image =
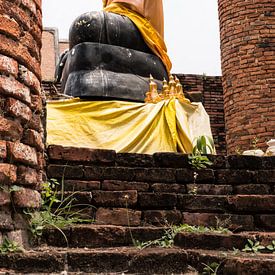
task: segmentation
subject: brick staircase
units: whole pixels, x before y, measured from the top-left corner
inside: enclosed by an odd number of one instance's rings
[[[75,192],[76,204],[94,206],[85,210],[89,217],[95,220],[92,224],[81,224],[64,229],[67,241],[57,229],[45,230],[39,243],[24,253],[0,255],[0,274],[61,274],[120,274],[124,273],[135,274],[199,274],[205,266],[215,262],[220,264],[218,274],[275,274],[275,255],[265,250],[261,253],[245,253],[241,251],[249,239],[260,242],[264,246],[270,245],[275,238],[275,157],[209,156],[213,163],[210,169],[195,170],[189,165],[187,155],[168,153],[157,153],[153,155],[119,154],[109,150],[97,150],[78,148],[66,148],[59,146],[49,146],[48,151],[48,161],[47,170],[48,178],[64,179],[65,195],[69,196]],[[133,239],[142,242],[158,239],[165,235],[173,225],[181,224],[198,225],[210,227],[224,226],[232,232],[222,232],[211,230],[198,233],[192,231],[188,232],[183,231],[175,235],[173,248],[152,247],[139,249],[133,245]]]

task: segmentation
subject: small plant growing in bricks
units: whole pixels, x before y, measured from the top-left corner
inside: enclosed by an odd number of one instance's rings
[[[214,262],[208,265],[204,263],[202,263],[204,266],[202,273],[202,275],[217,275],[221,264]]]
[[[213,139],[209,137],[205,136],[201,136],[196,139],[196,144],[193,149],[192,154],[188,156],[189,162],[189,163],[193,168],[198,169],[204,169],[213,164],[206,155],[208,153],[212,154],[215,152]]]
[[[23,252],[24,251],[22,247],[20,247],[20,245],[15,242],[10,240],[6,237],[5,237],[2,244],[0,246],[0,253],[3,254],[10,253],[14,253]]]
[[[265,247],[269,250],[267,251],[269,251],[273,253],[274,255],[275,253],[275,240],[273,240],[271,244]]]
[[[251,146],[253,150],[257,150],[258,148],[259,137],[258,139],[256,136],[252,139],[251,144]]]
[[[260,250],[264,250],[266,247],[260,244],[260,242],[258,241],[253,242],[252,240],[248,239],[248,243],[246,244],[244,249],[241,250],[244,252],[249,252],[258,253],[262,251]]]
[[[87,206],[87,205],[74,204],[76,199],[74,197],[77,192],[75,192],[65,198],[64,193],[64,184],[62,180],[61,195],[58,190],[59,184],[58,180],[52,179],[51,180],[43,184],[43,189],[41,193],[42,202],[42,206],[40,211],[32,212],[24,212],[29,216],[29,220],[30,230],[34,237],[41,237],[44,229],[49,228],[54,228],[58,230],[64,237],[67,243],[67,238],[62,229],[73,224],[78,223],[92,222],[92,219],[83,219],[81,215],[84,209],[76,211],[73,211],[75,207],[83,206]]]
[[[177,234],[181,232],[194,233],[219,233],[228,234],[232,232],[226,228],[219,227],[219,228],[200,226],[194,226],[186,224],[183,224],[179,226],[172,226],[168,229],[167,229],[162,237],[158,239],[145,242],[141,242],[132,238],[134,246],[138,248],[138,249],[142,249],[154,246],[158,246],[164,248],[171,248],[174,244],[174,239]]]

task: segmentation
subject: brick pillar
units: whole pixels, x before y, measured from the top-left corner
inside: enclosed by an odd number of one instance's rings
[[[15,239],[21,243],[24,225],[21,213],[23,208],[38,208],[40,205],[40,194],[38,191],[43,176],[44,162],[44,134],[42,119],[43,110],[42,105],[43,98],[41,88],[40,54],[41,44],[42,23],[41,16],[41,0],[1,0],[0,3],[0,241],[5,234],[11,239]],[[10,192],[16,189],[12,186],[18,186],[17,191]],[[12,212],[15,206],[16,212]]]
[[[221,43],[221,51],[223,79],[226,127],[227,129],[227,147],[229,155],[234,153],[237,147],[244,150],[249,149],[251,141],[255,137],[259,138],[258,146],[264,150],[268,146],[264,143],[275,136],[275,66],[274,62],[275,50],[275,19],[274,0],[218,0],[219,8]]]

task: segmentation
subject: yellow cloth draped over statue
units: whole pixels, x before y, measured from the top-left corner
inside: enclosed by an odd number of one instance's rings
[[[103,1],[104,11],[119,14],[128,17],[136,26],[139,30],[142,35],[144,40],[154,54],[158,56],[162,61],[165,66],[168,73],[170,73],[172,65],[168,55],[166,45],[164,41],[164,28],[163,9],[162,0],[106,0],[108,1]]]
[[[78,99],[70,99],[68,100],[47,102],[47,143],[66,146],[86,147],[104,149],[111,149],[121,152],[139,153],[152,154],[156,152],[173,152],[192,153],[193,143],[196,137],[203,135],[212,136],[210,128],[209,118],[201,103],[185,103],[175,99],[165,100],[161,101],[156,104],[150,103],[139,103],[120,101],[85,101]]]

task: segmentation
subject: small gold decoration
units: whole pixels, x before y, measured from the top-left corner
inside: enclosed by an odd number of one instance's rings
[[[163,80],[163,84],[162,91],[159,93],[157,89],[157,85],[154,81],[154,80],[151,74],[150,77],[149,90],[146,94],[145,102],[148,103],[157,103],[163,100],[171,99],[175,98],[179,100],[181,102],[190,103],[190,101],[185,97],[183,92],[183,88],[179,80],[176,76],[170,75],[169,78],[169,82],[168,84],[166,79]]]
[[[146,94],[145,102],[148,103],[157,103],[161,101],[162,99],[158,93],[157,86],[157,84],[155,83],[153,78],[151,74],[150,76],[149,90]]]

